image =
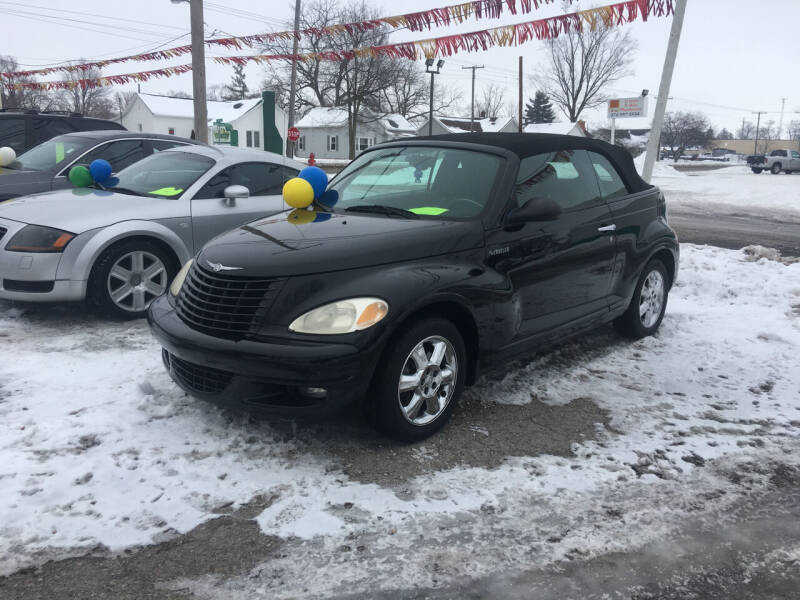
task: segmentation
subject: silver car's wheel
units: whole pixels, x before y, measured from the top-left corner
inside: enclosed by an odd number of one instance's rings
[[[453,396],[458,374],[458,359],[453,344],[442,336],[430,336],[419,342],[408,355],[402,367],[397,390],[397,397],[402,414],[409,423],[416,426],[425,426],[436,420],[447,408]]]
[[[661,272],[657,270],[651,270],[645,279],[640,291],[639,304],[639,315],[641,322],[644,327],[649,329],[657,322],[661,315],[665,299],[666,289],[665,281]]]
[[[166,266],[159,257],[152,253],[142,250],[135,250],[120,256],[114,263],[108,273],[106,284],[108,296],[115,306],[124,311],[132,313],[140,313],[145,310],[154,299],[165,292],[169,283],[169,279]]]

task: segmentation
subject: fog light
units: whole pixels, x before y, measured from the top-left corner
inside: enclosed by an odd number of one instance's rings
[[[298,390],[300,394],[307,397],[316,398],[325,398],[327,395],[327,391],[325,388],[315,387],[300,387]]]

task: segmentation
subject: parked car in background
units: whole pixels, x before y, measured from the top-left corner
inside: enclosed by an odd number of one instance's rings
[[[285,210],[281,190],[286,180],[295,176],[304,165],[276,154],[246,149],[188,145],[153,154],[118,172],[119,184],[112,191],[95,188],[75,188],[19,198],[0,204],[0,298],[39,302],[90,300],[90,304],[113,316],[141,317],[150,302],[164,292],[182,264],[212,237],[249,221]]]
[[[104,130],[126,130],[121,124],[108,120],[85,117],[77,113],[72,113],[61,111],[52,111],[40,112],[33,110],[9,109],[0,109],[0,147],[8,146],[12,148],[18,156],[31,148],[56,136],[81,131]]]
[[[212,401],[287,414],[327,413],[359,400],[379,428],[405,441],[425,438],[444,426],[465,386],[475,381],[482,367],[502,364],[517,353],[536,350],[612,320],[630,337],[648,336],[659,328],[678,266],[678,242],[667,222],[664,194],[640,178],[628,151],[601,141],[566,135],[472,133],[400,140],[371,147],[347,166],[328,186],[327,196],[339,195],[333,208],[274,215],[228,232],[207,243],[193,261],[186,262],[167,293],[150,304],[147,321],[163,348],[163,360],[174,381],[188,393]]]
[[[69,134],[58,136],[32,148],[18,157],[14,163],[0,169],[0,202],[16,197],[53,190],[65,189],[73,187],[67,176],[71,168],[78,165],[89,166],[94,159],[107,159],[115,173],[154,153],[178,146],[198,144],[193,140],[162,134],[151,134],[101,130]]]
[[[789,149],[777,149],[770,152],[768,156],[762,154],[758,155],[752,155],[747,157],[747,164],[755,174],[760,174],[763,170],[768,170],[773,174],[778,174],[782,171],[789,175],[795,171],[800,171],[800,151]]]

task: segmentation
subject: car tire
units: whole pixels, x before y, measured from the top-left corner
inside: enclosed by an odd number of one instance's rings
[[[630,304],[624,314],[613,322],[618,331],[627,337],[638,339],[649,336],[657,331],[663,319],[667,303],[669,288],[669,278],[666,268],[660,259],[652,259],[646,266],[639,279]]]
[[[756,174],[761,174],[763,170],[764,169],[758,168],[751,168],[752,172]]]
[[[449,419],[463,391],[467,373],[467,357],[463,337],[453,322],[437,317],[431,317],[416,322],[391,341],[374,378],[368,406],[369,416],[374,426],[393,438],[408,442],[418,441],[427,438],[443,427]]]
[[[790,170],[786,170],[785,173],[785,174],[790,175],[794,172]]]
[[[782,166],[781,163],[774,163],[770,169],[771,174],[779,174],[781,171]]]
[[[167,290],[177,271],[174,258],[158,244],[147,240],[131,240],[118,243],[105,250],[94,264],[88,285],[87,300],[92,307],[107,316],[120,319],[134,319],[144,317],[148,306],[157,297]]]

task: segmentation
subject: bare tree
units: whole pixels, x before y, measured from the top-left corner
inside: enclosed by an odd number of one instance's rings
[[[476,118],[479,116],[485,116],[491,118],[497,118],[502,111],[504,104],[505,89],[501,86],[491,83],[483,88],[480,98],[476,102]]]
[[[0,99],[4,108],[12,108],[33,109],[43,111],[57,108],[56,95],[47,91],[27,88],[17,89],[0,84]],[[20,72],[20,67],[16,59],[10,56],[0,56],[0,72]],[[25,77],[3,78],[3,83],[17,84],[34,82],[34,77]]]
[[[430,109],[430,91],[429,82],[420,64],[412,61],[402,60],[393,62],[394,70],[392,79],[387,86],[368,102],[370,109],[380,113],[396,113],[410,119],[427,115]],[[434,112],[441,114],[455,106],[461,101],[462,93],[459,87],[447,87],[437,81],[434,90]]]
[[[560,36],[547,41],[549,66],[543,75],[536,80],[539,85],[572,122],[578,121],[583,111],[600,105],[607,99],[603,92],[607,86],[632,73],[630,66],[638,45],[628,32],[622,32],[617,28],[603,26],[601,22],[593,31],[584,23],[581,29],[571,29]]]
[[[757,137],[758,141],[756,151],[756,153],[760,153],[765,154],[768,150],[770,141],[778,138],[778,130],[774,120],[770,120],[761,124],[759,128]]]
[[[755,139],[756,127],[752,121],[744,120],[741,127],[737,130],[736,135],[736,139]]]
[[[710,140],[709,133],[710,127],[707,117],[701,113],[687,112],[666,113],[661,136],[661,144],[670,148],[671,153],[676,163],[687,148],[698,147],[704,147]]]
[[[62,109],[88,116],[106,119],[114,118],[116,112],[114,102],[111,97],[110,88],[101,86],[95,87],[83,86],[78,83],[79,80],[87,79],[92,80],[102,77],[100,69],[95,67],[84,70],[63,73],[62,80],[75,83],[73,87],[61,91],[59,95],[59,103]]]
[[[786,134],[788,139],[795,141],[800,141],[800,120],[792,120],[787,124],[786,129]]]

